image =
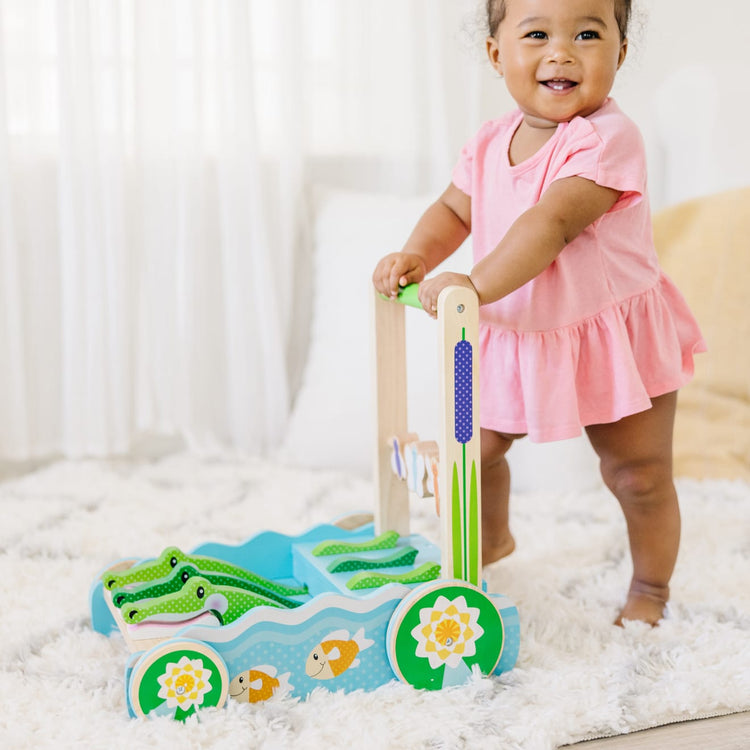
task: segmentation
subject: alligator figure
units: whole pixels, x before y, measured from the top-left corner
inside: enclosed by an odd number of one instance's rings
[[[169,577],[174,569],[181,563],[193,564],[201,573],[218,573],[244,579],[283,596],[296,596],[308,593],[307,586],[289,586],[267,579],[248,570],[217,558],[197,555],[188,555],[176,547],[167,547],[157,559],[142,562],[122,571],[112,569],[105,571],[101,578],[104,587],[110,591],[143,583],[160,581]]]
[[[214,585],[205,577],[197,576],[188,579],[180,591],[139,603],[135,602],[130,607],[124,606],[121,610],[124,622],[129,625],[147,622],[182,622],[206,612],[213,614],[222,626],[234,621],[256,606],[268,606],[280,608],[280,604],[274,600],[231,586]]]
[[[221,586],[231,586],[251,592],[275,601],[287,608],[294,608],[300,606],[303,602],[285,597],[258,584],[251,581],[233,576],[199,571],[193,564],[181,563],[175,568],[170,576],[154,583],[149,582],[130,588],[117,588],[112,591],[112,601],[116,607],[121,608],[135,602],[140,602],[180,591],[188,580],[197,576],[204,576],[211,584]]]

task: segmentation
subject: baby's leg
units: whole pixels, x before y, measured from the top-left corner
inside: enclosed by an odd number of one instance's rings
[[[675,392],[652,399],[652,409],[625,418],[615,423],[588,427],[587,432],[592,445],[600,458],[602,477],[620,503],[625,515],[633,564],[633,576],[625,606],[615,622],[621,625],[624,619],[641,620],[654,625],[662,618],[669,595],[669,583],[677,557],[680,535],[680,512],[672,474],[672,435],[677,396]]]
[[[515,548],[515,543],[509,528],[510,470],[505,456],[517,436],[506,435],[482,428],[481,433],[481,480],[482,502],[482,562],[486,565],[512,553]]]

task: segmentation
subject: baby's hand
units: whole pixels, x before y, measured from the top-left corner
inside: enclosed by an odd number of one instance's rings
[[[450,272],[443,272],[421,283],[419,289],[419,299],[425,311],[433,318],[437,318],[437,310],[438,298],[442,290],[449,286],[464,286],[476,292],[475,288],[468,275]]]
[[[418,255],[412,253],[398,252],[389,254],[379,261],[373,273],[372,280],[376,290],[383,295],[394,298],[398,295],[399,287],[404,287],[412,283],[420,283],[426,275],[426,268],[425,261]]]

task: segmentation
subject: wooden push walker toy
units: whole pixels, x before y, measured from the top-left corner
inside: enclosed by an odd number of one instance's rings
[[[376,689],[395,677],[417,688],[436,689],[465,682],[474,669],[487,676],[513,669],[519,650],[518,610],[506,596],[487,592],[481,578],[481,517],[477,355],[478,303],[474,292],[454,285],[440,294],[438,309],[442,423],[438,450],[407,432],[404,304],[419,306],[414,285],[403,290],[398,305],[374,293],[375,402],[377,419],[375,475],[376,504],[374,521],[350,529],[347,523],[319,525],[294,538],[266,530],[238,546],[207,543],[187,554],[172,546],[155,559],[119,561],[108,567],[92,585],[90,596],[93,629],[104,634],[120,630],[131,652],[125,671],[126,700],[131,716],[166,715],[182,720],[203,707],[223,706],[229,697],[244,702],[264,701],[278,691],[303,697],[322,684],[334,690]],[[441,548],[409,532],[409,489],[422,496],[432,492],[438,497],[441,521]]]

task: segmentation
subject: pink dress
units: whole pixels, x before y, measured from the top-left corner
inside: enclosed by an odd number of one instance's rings
[[[480,308],[481,426],[506,433],[526,433],[535,441],[561,440],[579,435],[582,426],[612,422],[650,408],[650,398],[681,388],[693,375],[693,354],[706,349],[700,330],[678,289],[660,269],[654,248],[647,191],[645,151],[638,129],[610,98],[595,114],[560,124],[552,138],[528,160],[512,167],[508,156],[511,139],[522,119],[520,110],[484,124],[464,148],[453,173],[453,183],[472,198],[472,232],[475,263],[492,251],[518,216],[535,204],[552,181],[576,175],[623,192],[613,207],[564,248],[555,261],[537,277],[503,299]]]

